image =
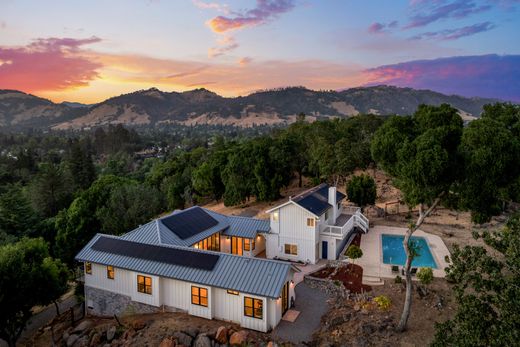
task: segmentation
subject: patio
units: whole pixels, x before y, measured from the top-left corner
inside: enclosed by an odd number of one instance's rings
[[[361,266],[364,270],[364,277],[363,282],[372,285],[377,279],[388,278],[394,278],[398,275],[403,276],[399,273],[392,273],[392,265],[383,263],[382,240],[382,234],[393,235],[405,235],[406,228],[393,227],[378,225],[371,228],[367,234],[363,234],[360,246],[363,252],[363,256],[360,259],[356,260],[356,264]],[[437,265],[437,269],[432,269],[434,277],[439,277],[444,278],[446,274],[444,270],[450,264],[446,262],[445,257],[450,255],[449,251],[440,237],[435,235],[429,234],[421,230],[417,230],[412,236],[424,238],[427,242],[433,257]]]

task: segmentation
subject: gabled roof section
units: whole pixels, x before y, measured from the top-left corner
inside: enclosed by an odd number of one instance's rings
[[[219,256],[212,270],[197,268],[154,260],[133,254],[127,254],[122,251],[114,252],[108,249],[100,249],[94,246],[100,238],[123,239],[117,236],[98,234],[76,255],[76,261],[86,261],[153,275],[232,290],[272,298],[278,298],[289,273],[294,270],[293,266],[287,262],[245,257],[222,253],[198,250],[189,248],[166,245],[157,245],[158,249],[164,249],[166,253],[171,249],[197,254],[214,254]]]
[[[225,230],[224,235],[230,236],[234,236],[252,239],[256,237],[258,233],[270,233],[270,220],[262,220],[253,218],[237,216],[226,216],[230,226]]]
[[[332,207],[328,202],[329,189],[330,185],[323,183],[306,191],[294,197],[290,198],[290,200],[285,203],[275,207],[266,212],[269,213],[275,210],[285,206],[290,203],[294,203],[305,209],[313,214],[318,217],[322,215],[327,210]],[[339,202],[344,199],[346,195],[336,190],[336,202]]]
[[[190,246],[218,232],[222,232],[225,236],[234,236],[248,238],[255,238],[258,233],[268,233],[270,230],[270,224],[269,220],[262,220],[253,218],[237,216],[228,216],[200,207],[196,206],[183,210],[177,210],[167,216],[155,220],[143,225],[120,237],[126,240],[139,242],[147,244],[165,244],[179,246]],[[166,225],[162,220],[184,215],[186,212],[191,218],[195,215],[190,212],[196,209],[201,211],[208,217],[217,223],[203,230],[198,223],[197,219],[192,220],[195,225],[195,230],[199,230],[199,232],[183,239]]]

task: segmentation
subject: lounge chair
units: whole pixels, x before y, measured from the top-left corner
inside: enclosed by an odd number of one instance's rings
[[[391,267],[392,273],[399,273],[399,267],[396,265],[392,265]]]

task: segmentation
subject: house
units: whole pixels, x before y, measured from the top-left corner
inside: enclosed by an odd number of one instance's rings
[[[356,209],[344,209],[341,204],[346,195],[323,183],[268,211],[270,220],[225,215],[197,206],[191,207],[154,220],[120,236],[98,234],[76,255],[76,260],[84,264],[85,299],[88,313],[108,315],[136,312],[183,311],[196,316],[234,322],[246,328],[265,332],[275,327],[296,299],[293,278],[298,269],[289,262],[276,259],[314,263],[320,259],[336,259],[358,230],[367,232],[368,220]]]
[[[226,216],[198,207],[193,207],[152,221],[120,237],[98,234],[77,254],[76,260],[84,263],[85,300],[88,312],[99,315],[109,315],[136,312],[183,311],[196,316],[234,322],[246,328],[265,332],[275,327],[295,300],[293,273],[298,270],[289,263],[254,257],[265,250],[265,237],[269,232],[269,222],[245,217]]]
[[[347,197],[342,193],[337,191],[336,187],[325,184],[321,184],[297,196],[291,198],[286,202],[267,211],[270,216],[270,232],[265,234],[266,244],[266,258],[315,263],[320,259],[336,260],[358,231],[368,232],[368,219],[360,212],[359,208],[343,208],[341,202]]]

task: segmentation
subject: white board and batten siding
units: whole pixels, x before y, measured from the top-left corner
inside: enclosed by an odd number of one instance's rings
[[[307,226],[307,218],[315,218],[315,216],[303,208],[293,203],[290,203],[270,213],[271,217],[271,225],[272,233],[267,235],[267,239],[266,254],[267,258],[278,258],[296,261],[315,263],[319,257],[316,253],[316,244],[319,237],[318,226],[318,221],[315,221],[315,226],[311,227]],[[297,255],[285,254],[285,244],[290,244],[297,245]],[[278,221],[274,221],[273,214],[278,211]]]
[[[243,327],[259,331],[266,332],[277,325],[281,318],[281,299],[273,299],[245,293],[231,294],[225,289],[150,275],[117,268],[114,269],[114,280],[107,278],[106,266],[92,263],[92,274],[85,274],[85,285],[96,288],[128,296],[134,301],[158,307],[164,306],[165,310],[172,309],[184,311],[192,315],[209,319],[213,318],[236,323]],[[263,300],[263,319],[248,317],[244,314],[244,296]],[[191,293],[192,286],[206,288],[208,292],[208,307],[192,304]],[[137,291],[137,275],[144,275],[152,278],[152,294],[141,293]],[[294,296],[294,285],[290,286],[290,297]],[[292,280],[292,274],[288,274],[287,281]]]
[[[116,293],[128,296],[134,301],[157,307],[161,305],[160,294],[159,277],[151,275],[143,274],[128,270],[118,268],[114,268],[114,279],[107,278],[107,267],[103,265],[92,263],[92,274],[85,274],[85,285],[91,287]],[[141,293],[137,291],[137,275],[143,275],[152,278],[152,294]]]

